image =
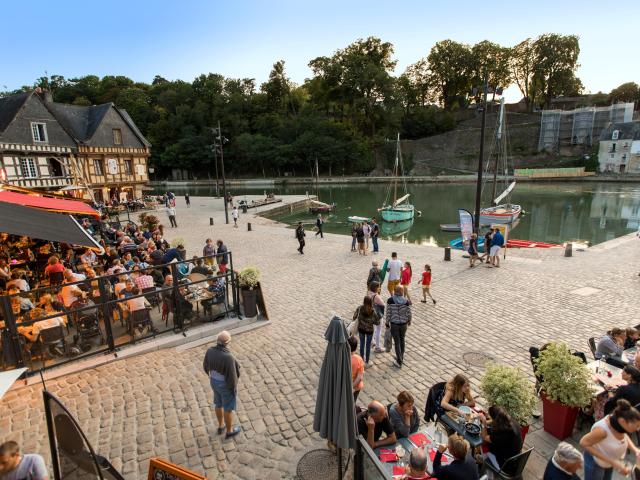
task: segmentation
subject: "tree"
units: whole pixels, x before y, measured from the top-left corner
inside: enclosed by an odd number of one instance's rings
[[[621,102],[636,102],[640,101],[640,88],[637,83],[633,82],[626,82],[615,88],[610,92],[610,98],[612,103]]]
[[[437,101],[437,94],[433,86],[433,79],[429,70],[429,64],[427,60],[423,58],[408,67],[398,80],[397,85],[397,89],[401,96],[405,107],[425,107],[428,103]]]
[[[462,104],[472,86],[472,72],[473,68],[471,51],[468,45],[449,40],[444,40],[435,44],[427,58],[434,87],[438,89],[440,102],[447,110]]]
[[[513,79],[524,97],[528,110],[531,110],[534,101],[532,85],[535,71],[535,58],[534,43],[529,37],[512,48],[509,57],[509,64]]]
[[[574,75],[579,65],[577,61],[580,50],[578,37],[573,35],[545,34],[537,38],[534,44],[535,65],[534,70],[534,80],[533,84],[537,91],[536,95],[540,104],[549,107],[551,100],[560,95],[577,95],[583,90],[582,82]]]
[[[489,41],[485,40],[474,45],[471,50],[471,68],[472,86],[476,87],[484,84],[486,75],[489,87],[498,87],[507,88],[512,82],[512,75],[509,60],[511,50]],[[476,98],[477,103],[480,101],[481,89],[479,89]],[[495,97],[495,89],[492,97]]]
[[[269,80],[261,85],[261,91],[265,93],[267,97],[267,104],[270,110],[276,112],[286,112],[288,109],[289,94],[291,89],[291,83],[285,74],[285,63],[283,59],[274,64],[269,76]]]

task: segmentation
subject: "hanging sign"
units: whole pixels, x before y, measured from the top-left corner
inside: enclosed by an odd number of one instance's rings
[[[108,173],[112,175],[117,175],[119,171],[118,164],[118,160],[114,158],[111,158],[107,159],[107,165]]]
[[[464,209],[459,209],[459,218],[462,237],[464,244],[467,245],[473,231],[473,218],[470,212]]]

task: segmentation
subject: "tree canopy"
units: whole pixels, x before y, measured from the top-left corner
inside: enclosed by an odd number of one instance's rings
[[[166,79],[157,74],[151,83],[138,82],[123,76],[86,76],[69,79],[56,75],[37,79],[35,84],[51,91],[55,101],[83,105],[111,102],[126,109],[153,145],[151,162],[161,172],[184,167],[200,177],[214,174],[213,128],[222,125],[223,135],[230,140],[225,146],[225,169],[234,175],[259,175],[310,174],[317,159],[322,173],[359,173],[375,169],[374,152],[384,150],[385,140],[397,136],[410,139],[441,133],[456,127],[456,110],[479,101],[485,79],[491,87],[518,86],[530,108],[545,106],[556,96],[581,93],[583,86],[576,74],[580,49],[578,37],[571,35],[545,34],[535,39],[527,39],[512,47],[501,46],[486,39],[472,46],[447,39],[439,42],[398,76],[393,75],[396,64],[393,45],[375,37],[360,39],[330,55],[314,58],[309,63],[312,75],[299,86],[288,77],[284,60],[274,62],[267,81],[258,86],[251,78],[229,78],[213,73],[202,74],[190,82]],[[638,84],[629,81],[611,92],[611,101],[637,101],[640,97]]]

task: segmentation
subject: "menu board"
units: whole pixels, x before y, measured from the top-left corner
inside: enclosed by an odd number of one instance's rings
[[[192,472],[180,466],[158,458],[152,458],[150,461],[148,480],[208,480],[205,476]]]

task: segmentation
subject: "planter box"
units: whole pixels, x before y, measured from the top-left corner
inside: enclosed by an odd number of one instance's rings
[[[579,407],[570,407],[555,401],[550,400],[543,394],[541,394],[543,405],[543,420],[544,430],[560,440],[563,440],[572,434],[576,419],[579,411]]]
[[[242,298],[243,309],[245,317],[251,318],[257,316],[257,289],[250,290],[241,288],[240,291]]]
[[[523,444],[530,427],[529,425],[523,425],[525,426],[521,426],[521,435]]]

